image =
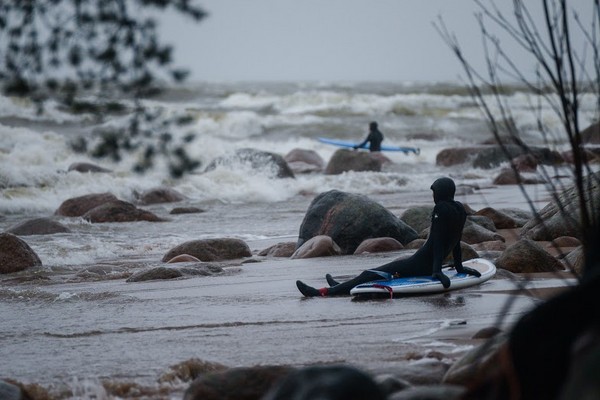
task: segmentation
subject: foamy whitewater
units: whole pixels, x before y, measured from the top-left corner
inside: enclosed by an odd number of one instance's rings
[[[356,341],[351,332],[340,336],[340,325],[324,323],[311,309],[301,303],[293,282],[298,278],[310,280],[332,270],[348,274],[381,264],[382,258],[371,258],[358,262],[342,257],[325,266],[311,260],[311,273],[293,261],[283,261],[284,267],[259,262],[249,274],[244,266],[240,276],[251,280],[239,292],[249,304],[215,288],[215,284],[232,285],[224,276],[126,285],[123,279],[94,281],[77,274],[94,265],[118,266],[122,272],[134,267],[159,265],[163,254],[176,245],[191,239],[234,237],[244,239],[254,252],[281,241],[295,241],[307,206],[316,194],[332,189],[367,195],[399,215],[404,209],[430,199],[430,183],[439,176],[451,176],[460,186],[481,188],[477,195],[460,199],[476,206],[528,206],[515,198],[519,191],[497,189],[491,199],[484,194],[501,167],[485,171],[465,166],[442,168],[435,164],[436,155],[444,148],[471,145],[491,138],[483,116],[463,87],[443,84],[375,83],[357,84],[243,83],[235,84],[192,84],[170,90],[158,99],[147,100],[144,104],[168,117],[189,116],[192,124],[171,128],[176,144],[192,133],[196,138],[185,145],[188,154],[203,164],[193,173],[174,180],[163,161],[142,176],[131,169],[141,155],[124,153],[121,162],[93,158],[73,151],[71,143],[83,135],[93,146],[95,129],[126,124],[126,115],[99,122],[89,115],[72,115],[51,102],[40,115],[33,104],[16,98],[0,97],[0,231],[26,219],[51,216],[65,199],[92,193],[110,192],[125,201],[136,202],[136,194],[158,186],[169,186],[187,196],[184,202],[143,207],[168,220],[160,223],[91,224],[79,218],[58,218],[73,233],[22,237],[41,258],[50,283],[0,287],[0,312],[4,321],[0,333],[0,376],[50,384],[66,384],[76,391],[91,382],[91,392],[102,391],[97,382],[101,377],[147,383],[170,365],[194,357],[235,365],[311,362],[288,350],[286,323],[300,336],[308,332],[302,321],[324,325],[327,337]],[[316,141],[317,136],[362,142],[372,121],[377,121],[388,145],[419,147],[419,155],[389,152],[384,154],[393,161],[380,172],[350,172],[339,175],[297,174],[295,179],[277,179],[271,170],[255,170],[244,164],[217,167],[209,172],[202,172],[212,160],[247,147],[284,155],[296,148],[314,150],[327,162],[337,148]],[[566,149],[559,121],[550,108],[528,93],[518,91],[504,98],[513,108],[515,121],[529,144]],[[447,326],[448,317],[434,313],[402,332],[377,324],[396,342]],[[280,300],[274,309],[271,298],[251,294],[264,289],[259,282],[274,274],[290,287],[273,289]],[[458,310],[455,319],[478,314],[480,325],[496,318],[493,311],[471,310],[453,302],[443,306]],[[328,305],[342,320],[351,321],[364,304],[348,311],[348,299],[333,299]],[[596,116],[596,98],[581,97],[581,126],[587,126]],[[109,173],[66,172],[74,162],[90,162],[113,171]],[[174,206],[196,206],[206,211],[199,214],[169,215]],[[384,319],[391,306],[379,304],[365,312]],[[431,313],[431,304],[412,301],[414,312]],[[532,197],[543,205],[547,199],[542,188],[532,187]],[[327,361],[353,359],[351,355],[332,351]],[[537,115],[548,127],[544,133],[537,131]],[[262,321],[275,326],[272,330],[254,325]],[[238,313],[244,306],[253,310],[242,317]],[[102,398],[102,394],[89,393],[80,397]],[[256,351],[239,354],[239,346]],[[402,318],[396,315],[393,320],[403,325]],[[240,327],[232,328],[231,322],[240,322]],[[270,339],[277,351],[266,345]]]

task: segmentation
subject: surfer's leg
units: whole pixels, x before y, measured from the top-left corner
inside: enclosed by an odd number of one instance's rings
[[[330,296],[338,296],[349,295],[352,288],[359,284],[379,279],[381,279],[381,276],[373,272],[367,270],[362,272],[361,274],[352,279],[328,288],[317,289],[307,285],[299,280],[296,283],[297,287],[302,294],[307,297]]]
[[[325,279],[326,277],[327,283],[328,283],[330,287],[335,286],[341,283],[337,281],[329,274],[326,274]]]
[[[354,278],[339,284],[326,289],[326,293],[323,295],[330,296],[349,295],[351,289],[360,284],[368,282],[375,280],[380,280],[383,278],[374,272],[367,270]]]

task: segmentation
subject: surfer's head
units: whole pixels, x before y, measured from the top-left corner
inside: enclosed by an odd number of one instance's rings
[[[456,188],[454,181],[452,179],[445,177],[436,180],[431,186],[433,193],[433,197],[436,204],[441,201],[449,201],[454,199],[455,192]]]
[[[374,121],[369,124],[370,131],[371,130],[375,130],[379,127],[378,126],[377,122]]]

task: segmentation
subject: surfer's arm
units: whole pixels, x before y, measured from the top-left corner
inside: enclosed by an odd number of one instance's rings
[[[371,139],[371,134],[369,133],[365,140],[359,144],[355,145],[354,148],[355,149],[361,148],[365,146]]]
[[[453,250],[453,256],[454,268],[460,273],[464,273],[478,277],[480,277],[481,273],[474,269],[468,267],[464,267],[462,263],[462,250],[459,241],[455,246]]]
[[[443,228],[441,219],[444,217],[435,207],[432,216],[432,221],[430,231],[430,239],[432,242],[432,277],[440,281],[445,288],[450,287],[450,280],[442,271],[442,266],[444,258],[445,258],[443,244]]]

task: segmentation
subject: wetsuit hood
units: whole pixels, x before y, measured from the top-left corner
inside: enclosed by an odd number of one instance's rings
[[[433,193],[434,201],[436,204],[441,201],[452,201],[454,198],[456,188],[453,180],[447,177],[443,177],[436,180],[431,186]]]

